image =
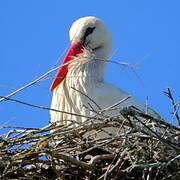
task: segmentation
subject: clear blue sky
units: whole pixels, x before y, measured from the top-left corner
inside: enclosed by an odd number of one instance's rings
[[[1,64],[0,73],[0,95],[5,95],[24,85],[47,71],[55,65],[58,58],[68,46],[69,42],[68,32],[69,28],[73,21],[80,17],[91,15],[96,16],[102,19],[112,31],[114,42],[114,51],[113,60],[120,60],[131,63],[135,63],[144,59],[136,71],[141,78],[143,85],[129,69],[125,69],[113,64],[108,64],[106,75],[106,80],[127,91],[133,94],[141,101],[145,101],[146,97],[149,96],[149,104],[167,119],[171,121],[170,113],[171,109],[168,99],[164,96],[163,91],[168,87],[172,88],[174,96],[177,100],[180,98],[180,83],[179,81],[180,73],[179,69],[180,65],[180,25],[179,21],[180,17],[180,1],[176,0],[172,1],[158,0],[160,1],[153,0],[149,1],[139,0],[134,1],[132,0],[101,1],[93,0],[89,1],[79,0],[74,1],[46,0],[0,0],[0,60]],[[49,112],[32,108],[6,101],[0,104],[0,124],[39,127],[46,125],[49,119]],[[18,94],[14,98],[35,104],[46,106],[50,106],[52,93],[48,91],[53,76]]]

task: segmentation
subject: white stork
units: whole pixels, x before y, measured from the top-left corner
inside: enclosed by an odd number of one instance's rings
[[[84,122],[87,118],[74,115],[75,114],[79,114],[83,116],[92,117],[95,113],[91,109],[98,111],[108,107],[117,102],[120,101],[129,96],[129,94],[118,88],[104,81],[104,71],[106,63],[111,56],[112,44],[112,39],[111,34],[101,20],[95,17],[90,16],[81,18],[74,22],[71,28],[69,33],[70,37],[70,47],[65,57],[63,62],[63,66],[59,69],[53,82],[51,86],[51,91],[53,91],[53,96],[52,101],[51,108],[66,112],[73,113],[68,115],[67,113],[51,111],[51,122],[54,123],[55,122],[59,124],[67,125],[73,121],[80,123]],[[119,108],[121,108],[132,105],[143,110],[146,108],[133,97],[131,97],[118,105]],[[156,114],[152,109],[148,112],[152,115]],[[117,110],[114,112],[110,112],[110,115],[120,112]]]

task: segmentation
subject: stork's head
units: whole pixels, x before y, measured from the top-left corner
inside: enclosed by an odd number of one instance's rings
[[[80,44],[91,49],[95,55],[100,56],[102,56],[98,58],[103,58],[103,60],[104,60],[108,59],[111,51],[112,41],[111,34],[101,20],[95,17],[91,16],[87,17],[84,17],[79,19],[73,23],[70,29],[69,33],[71,44],[75,43],[79,43]]]
[[[85,49],[90,49],[92,53],[96,56],[97,59],[108,60],[109,57],[111,53],[112,43],[111,33],[108,30],[101,20],[95,17],[91,16],[87,17],[84,17],[79,19],[73,23],[71,27],[69,32],[70,40],[71,44],[66,56],[63,61],[64,65],[64,66],[60,68],[51,86],[51,90],[54,90],[63,80],[68,72],[68,67],[67,63],[73,59],[72,57],[75,56],[79,55],[81,52],[82,54]]]

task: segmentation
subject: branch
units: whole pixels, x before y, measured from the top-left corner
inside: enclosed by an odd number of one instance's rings
[[[80,167],[85,170],[95,171],[93,170],[95,170],[95,166],[94,166],[90,164],[88,164],[82,161],[76,159],[70,156],[66,155],[62,153],[55,153],[57,152],[47,150],[46,152],[45,150],[45,153],[50,155],[50,156],[58,158],[56,159],[61,159],[70,164],[72,164]]]
[[[167,91],[164,91],[165,95],[170,99],[173,109],[173,113],[175,116],[179,126],[180,126],[180,118],[177,111],[177,103],[175,103],[175,101],[171,92],[170,88],[167,88]]]
[[[25,105],[26,106],[27,106],[40,109],[45,110],[58,112],[68,114],[75,116],[83,117],[89,119],[95,119],[92,117],[90,117],[83,115],[75,113],[68,112],[55,109],[43,106],[41,106],[29,103],[15,99],[10,98],[6,96],[0,96],[1,99],[9,100],[10,101]],[[99,120],[102,120],[100,117]]]

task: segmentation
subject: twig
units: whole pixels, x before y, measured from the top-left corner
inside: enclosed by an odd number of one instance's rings
[[[102,155],[97,155],[91,159],[89,163],[87,164],[91,164],[94,165],[99,162],[100,163],[102,161],[108,160],[112,160],[113,159],[115,155],[113,154],[104,154]]]
[[[16,129],[29,130],[40,130],[40,128],[36,128],[24,127],[16,126],[2,125],[4,126],[0,126],[0,129]]]
[[[78,92],[87,98],[100,110],[101,110],[101,107],[94,101],[96,100],[94,100],[86,94],[79,90],[73,87],[71,87],[72,89]]]
[[[64,66],[66,66],[71,63],[75,61],[73,60],[69,61],[68,62],[61,65],[57,67],[53,68],[45,73],[34,80],[21,87],[9,94],[5,96],[1,97],[0,102],[5,101],[3,100],[7,100],[7,98],[9,98],[28,88],[37,83],[43,79],[49,76],[51,73]],[[112,61],[110,59],[110,61],[99,59],[93,59],[95,60],[107,62],[111,62],[119,65],[123,65],[131,68],[132,70],[133,68],[133,66],[129,64],[124,62]],[[88,60],[83,60],[86,61]]]
[[[132,97],[133,96],[128,95],[119,101],[113,104],[106,108],[105,108],[99,112],[102,113],[106,111],[109,111],[114,110],[112,109],[119,105],[123,103]]]
[[[74,116],[84,117],[88,119],[89,117],[89,119],[93,119],[93,117],[90,117],[83,115],[75,113],[68,112],[55,109],[43,106],[39,106],[39,105],[32,104],[22,101],[15,99],[10,98],[6,96],[0,96],[0,98],[15,102],[21,104],[31,107],[40,109],[45,110],[58,112],[71,115]],[[102,120],[100,117],[99,120]]]
[[[62,64],[61,65],[54,68],[53,68],[45,73],[34,80],[19,88],[13,92],[5,96],[1,97],[0,102],[1,102],[8,99],[9,98],[28,88],[44,79],[50,75],[52,73],[58,69],[68,65],[69,64],[75,61],[71,60],[66,63]]]
[[[141,164],[136,164],[129,167],[125,170],[126,172],[130,173],[132,170],[137,169],[142,169],[153,168],[151,167],[156,168],[161,167],[161,166],[166,164],[167,163],[158,162],[157,163],[153,163]]]
[[[70,164],[72,164],[82,168],[82,169],[87,170],[94,171],[95,169],[95,167],[82,161],[76,159],[68,155],[66,155],[62,153],[57,153],[53,151],[45,150],[45,153],[50,155],[50,156],[58,158],[56,159],[61,159]]]
[[[170,88],[167,88],[167,91],[164,91],[165,95],[170,99],[172,105],[173,111],[173,113],[175,116],[179,126],[180,126],[180,118],[177,111],[177,104],[176,104],[172,94]]]
[[[103,178],[105,180],[107,180],[109,174],[113,172],[114,171],[119,168],[119,167],[123,161],[123,160],[127,153],[127,149],[125,149],[121,154],[120,152],[119,158],[115,164],[116,165],[111,166],[113,167],[109,169],[109,167],[107,170],[104,175],[102,175],[99,179],[99,180]]]
[[[22,86],[22,87],[7,95],[3,97],[1,97],[0,102],[5,101],[3,100],[8,100],[8,98],[9,98],[24,90],[33,85],[37,83],[48,76],[50,74],[59,68],[60,67],[55,67],[57,68],[54,68],[44,74],[40,76],[36,79],[32,81],[24,86]]]
[[[139,122],[148,130],[153,134],[151,135],[154,135],[156,137],[162,142],[166,144],[170,147],[178,152],[180,152],[180,148],[177,146],[178,145],[171,142],[167,142],[165,139],[155,132],[143,122],[138,118],[134,115],[132,116]]]

